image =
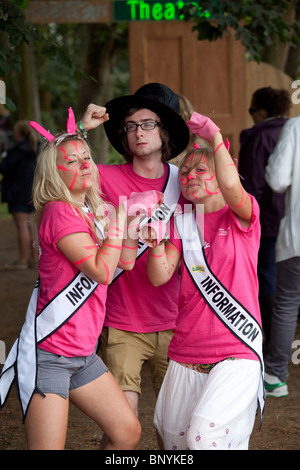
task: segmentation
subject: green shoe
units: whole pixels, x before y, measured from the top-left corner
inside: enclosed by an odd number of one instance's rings
[[[285,382],[281,382],[279,378],[276,376],[271,375],[267,373],[265,373],[264,381],[264,385],[266,393],[266,396],[277,397],[284,397],[288,396],[288,388],[286,383]]]

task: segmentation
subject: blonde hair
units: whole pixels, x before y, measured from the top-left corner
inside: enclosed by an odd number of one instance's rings
[[[189,150],[182,158],[179,164],[179,174],[180,176],[180,171],[182,167],[188,158],[193,158],[193,164],[198,164],[205,156],[205,163],[209,165],[210,169],[214,172],[215,172],[215,163],[214,159],[213,150],[211,147],[199,147],[201,148],[197,148]]]
[[[74,200],[71,193],[61,178],[58,171],[57,164],[57,155],[58,147],[55,140],[45,144],[38,155],[33,184],[33,203],[37,213],[37,223],[39,224],[40,217],[47,203],[53,201],[62,201],[71,205],[76,213],[75,209],[77,209],[84,220],[88,222],[95,234],[95,228],[81,205]],[[101,196],[99,185],[99,173],[92,157],[91,162],[93,174],[93,185],[86,193],[85,201],[88,205],[95,218],[100,222],[105,217],[104,210],[104,202]],[[71,141],[81,141],[86,148],[91,156],[90,148],[84,139],[79,135],[68,135],[60,139],[59,146]]]

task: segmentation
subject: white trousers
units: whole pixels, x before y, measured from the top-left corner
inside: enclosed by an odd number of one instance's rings
[[[171,360],[158,397],[155,411],[154,424],[164,443],[165,450],[201,450],[248,449],[249,439],[253,428],[258,405],[258,389],[261,371],[259,362],[245,359],[238,359],[234,360],[226,360],[219,363],[207,374],[189,369]]]

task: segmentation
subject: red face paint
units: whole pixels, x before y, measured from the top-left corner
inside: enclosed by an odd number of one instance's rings
[[[110,274],[108,266],[106,264],[103,259],[99,256],[98,257],[98,258],[101,262],[103,265],[106,272],[106,278],[103,284],[106,285],[108,284],[109,278],[109,274]]]
[[[74,177],[68,189],[71,191],[76,181],[78,175],[78,171],[76,168]]]
[[[64,155],[64,158],[67,160],[71,161],[71,159],[67,157],[65,148],[64,147],[60,147],[58,150],[62,151]]]
[[[68,169],[61,165],[57,165],[57,168],[64,171],[70,171],[72,170]]]
[[[60,173],[61,177],[70,191],[80,191],[85,192],[88,186],[90,187],[92,183],[92,175],[91,164],[88,160],[90,156],[83,143],[79,141],[70,141],[59,147],[57,155],[57,167],[59,171],[68,173]]]

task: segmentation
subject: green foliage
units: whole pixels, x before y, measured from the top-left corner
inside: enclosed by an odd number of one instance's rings
[[[207,39],[213,41],[221,37],[231,29],[235,30],[235,37],[240,40],[246,48],[249,60],[253,60],[260,62],[264,50],[266,46],[274,46],[276,39],[284,43],[289,43],[292,47],[299,43],[300,22],[295,21],[291,24],[287,24],[284,16],[291,5],[291,2],[287,0],[241,0],[237,2],[236,0],[202,0],[198,2],[199,6],[195,6],[195,2],[187,3],[181,11],[186,21],[192,21],[196,24],[193,29],[197,31],[199,40]],[[200,16],[197,13],[199,9],[210,11],[210,17]],[[294,3],[298,5],[299,1]]]
[[[17,0],[13,1],[7,0],[1,0],[0,7],[0,29],[1,33],[0,68],[0,78],[5,79],[10,73],[14,71],[21,74],[22,68],[21,59],[17,48],[23,43],[29,43],[38,45],[42,54],[55,61],[58,66],[68,70],[71,75],[79,77],[84,75],[82,71],[76,65],[68,52],[54,35],[44,34],[44,30],[39,29],[29,21],[26,18],[23,12],[19,7],[26,7],[27,0]]]

